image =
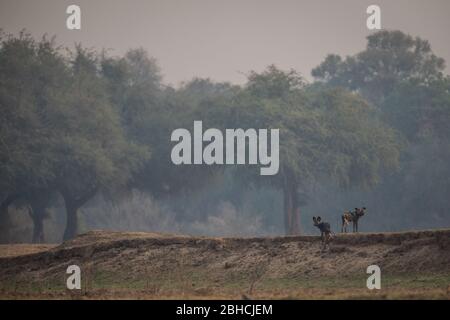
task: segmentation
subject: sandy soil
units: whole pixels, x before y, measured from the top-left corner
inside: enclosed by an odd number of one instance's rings
[[[258,238],[209,238],[149,233],[133,233],[92,231],[58,246],[13,245],[0,247],[0,298],[133,298],[153,299],[176,298],[231,298],[239,299],[243,297],[284,299],[331,298],[434,298],[445,299],[449,298],[450,272],[450,230],[429,230],[398,233],[381,233],[337,235],[329,249],[324,252],[320,251],[320,238],[313,236]],[[82,268],[83,289],[76,294],[65,289],[66,269],[70,264],[77,264]],[[378,264],[382,271],[382,290],[372,292],[366,288],[366,267],[372,264]]]
[[[11,257],[18,256],[35,253],[49,250],[57,246],[56,244],[18,244],[4,245],[0,244],[0,258],[5,257]]]

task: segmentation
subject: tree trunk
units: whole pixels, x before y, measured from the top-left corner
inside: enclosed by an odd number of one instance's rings
[[[74,238],[78,232],[78,210],[88,201],[93,197],[94,197],[98,190],[97,186],[93,186],[81,194],[76,194],[72,192],[65,186],[60,186],[59,190],[64,200],[65,204],[67,218],[65,231],[63,237],[64,241]]]
[[[296,185],[291,188],[293,202],[292,209],[293,213],[291,221],[291,227],[290,234],[295,235],[299,235],[300,233],[300,208],[297,189]]]
[[[11,204],[17,199],[19,198],[19,195],[15,194],[13,195],[11,195],[5,198],[0,205],[0,218],[6,217],[8,214],[8,209]]]
[[[291,194],[288,189],[285,188],[283,191],[284,199],[284,222],[285,234],[288,235],[290,234],[289,230],[290,230],[292,215],[292,199]]]
[[[297,191],[297,187],[295,183],[286,183],[283,191],[284,197],[284,219],[285,231],[286,235],[296,235],[300,234],[300,228],[299,230],[300,220],[300,211]]]
[[[65,231],[63,237],[63,241],[69,240],[73,238],[77,235],[78,231],[78,211],[79,207],[74,204],[70,203],[70,201],[65,200],[66,206],[65,204],[66,210],[67,218]]]
[[[27,198],[29,205],[28,210],[29,214],[32,219],[33,223],[33,230],[32,243],[45,243],[44,230],[44,221],[48,215],[47,209],[49,205],[51,199],[51,195],[52,191],[47,189],[39,189],[37,190],[32,190],[28,192]]]
[[[43,243],[45,242],[44,231],[44,226],[43,224],[44,220],[44,216],[41,215],[41,213],[36,214],[34,211],[33,216],[33,233],[32,242],[35,243]]]
[[[19,197],[15,195],[12,196],[9,196],[1,202],[0,207],[0,243],[10,243],[11,239],[11,228],[12,224],[11,219],[9,215],[9,206]]]

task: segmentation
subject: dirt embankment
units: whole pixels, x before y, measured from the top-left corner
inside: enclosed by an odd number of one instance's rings
[[[58,245],[52,244],[10,244],[12,245],[1,244],[0,247],[0,258],[7,257],[12,257],[25,255],[35,253],[46,251],[51,249],[57,246]]]
[[[427,231],[336,235],[328,251],[320,252],[320,237],[310,236],[259,238],[213,238],[143,233],[134,233],[91,231],[72,240],[47,250],[29,254],[0,258],[0,283],[14,283],[15,288],[20,287],[21,283],[41,283],[45,280],[48,286],[63,287],[66,268],[72,264],[78,264],[92,281],[91,288],[125,288],[129,290],[152,290],[157,294],[191,291],[219,294],[226,292],[251,292],[257,288],[274,288],[282,290],[294,285],[331,288],[342,280],[344,285],[365,279],[367,266],[374,264],[380,266],[383,274],[413,276],[420,280],[420,275],[443,274],[446,282],[450,273],[450,230],[431,230]]]

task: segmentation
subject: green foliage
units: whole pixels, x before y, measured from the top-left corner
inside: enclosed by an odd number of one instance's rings
[[[95,55],[78,47],[73,61],[72,61],[68,84],[65,90],[66,103],[63,107],[59,122],[61,134],[54,148],[62,161],[56,169],[58,173],[57,184],[67,189],[72,189],[76,194],[92,187],[107,190],[116,187],[124,187],[133,173],[138,169],[142,161],[148,156],[145,148],[127,140],[123,129],[120,124],[119,115],[110,103],[104,81],[100,76]]]
[[[431,138],[442,140],[448,140],[450,136],[450,128],[448,124],[450,120],[450,78],[447,77],[424,84],[413,81],[405,82],[395,88],[392,93],[381,106],[384,113],[385,120],[403,133],[409,142],[417,142],[422,139]]]
[[[25,33],[21,33],[19,37],[3,36],[0,48],[0,112],[1,134],[0,171],[2,178],[0,185],[0,193],[2,200],[16,194],[33,206],[37,199],[34,195],[48,195],[49,192],[58,191],[67,199],[74,199],[79,207],[99,190],[107,191],[126,186],[131,176],[148,156],[146,148],[126,139],[119,115],[110,103],[105,83],[99,71],[97,59],[94,53],[85,50],[78,46],[72,60],[62,55],[52,40],[44,38],[38,43]],[[32,217],[45,217],[43,212],[35,212]],[[42,204],[38,204],[40,210],[45,210]]]
[[[268,180],[282,189],[287,178],[300,187],[328,179],[333,179],[342,186],[370,186],[378,183],[381,171],[394,169],[398,166],[399,149],[396,134],[379,120],[377,112],[362,97],[342,89],[307,87],[300,85],[300,79],[292,80],[293,72],[284,72],[272,66],[260,74],[252,73],[245,92],[237,96],[233,104],[214,105],[214,113],[219,113],[221,119],[227,119],[225,125],[241,128],[280,128],[280,174],[273,177],[261,177],[254,172],[254,180]],[[281,79],[283,90],[274,90],[274,79]],[[258,92],[273,92],[269,97]]]
[[[318,161],[325,176],[334,178],[341,186],[352,187],[360,186],[369,187],[379,182],[380,176],[383,172],[392,170],[398,167],[400,147],[396,133],[380,121],[377,111],[359,96],[342,89],[325,89],[325,91],[313,93],[312,105],[321,111],[319,122],[322,126],[322,136],[316,148],[322,151]]]
[[[248,76],[247,90],[251,92],[252,95],[262,98],[280,98],[289,95],[290,93],[303,87],[305,83],[302,77],[296,71],[292,69],[287,72],[285,72],[279,69],[274,65],[269,65],[266,70],[259,74],[254,71],[250,72]]]
[[[371,102],[379,105],[389,94],[396,85],[404,81],[412,80],[425,83],[441,78],[445,65],[444,60],[434,55],[429,42],[418,37],[414,38],[399,31],[392,31],[382,30],[367,37],[367,46],[365,50],[353,56],[348,57],[344,60],[339,56],[334,54],[327,56],[324,62],[312,70],[312,74],[318,81],[324,81],[333,86],[340,86],[358,91]]]
[[[312,71],[312,75],[322,83],[316,87],[343,87],[359,93],[374,105],[381,122],[393,128],[397,133],[397,139],[402,146],[399,165],[400,170],[395,174],[384,172],[381,177],[385,180],[370,194],[358,196],[377,208],[379,218],[389,215],[392,225],[413,226],[429,226],[432,220],[435,225],[442,225],[446,210],[444,190],[448,190],[448,170],[450,143],[449,139],[450,101],[450,79],[442,74],[445,66],[444,60],[434,54],[428,41],[410,36],[398,31],[380,31],[369,36],[366,50],[344,59],[336,55],[330,55],[316,68]],[[394,154],[391,144],[380,144],[376,154],[385,159]],[[372,172],[369,166],[364,172]],[[385,129],[379,132],[386,135]],[[358,175],[352,174],[352,179]]]
[[[54,167],[56,161],[52,152],[52,144],[57,134],[53,129],[50,118],[52,113],[57,109],[61,101],[61,97],[58,91],[65,82],[65,68],[64,61],[55,48],[53,40],[43,39],[38,43],[25,33],[21,33],[18,38],[2,35],[0,50],[0,169],[0,194],[5,195],[19,192],[24,189],[48,186],[54,177]]]
[[[196,78],[177,89],[163,86],[158,65],[143,49],[130,50],[122,57],[109,57],[104,51],[101,55],[77,46],[70,56],[64,55],[54,42],[45,38],[37,42],[24,32],[18,37],[2,36],[0,50],[0,194],[2,199],[17,193],[32,195],[57,192],[63,196],[67,210],[76,218],[77,209],[98,192],[110,194],[120,189],[120,193],[136,188],[158,197],[185,194],[194,190],[203,190],[224,177],[224,166],[176,166],[171,161],[171,132],[177,128],[190,128],[195,120],[202,120],[205,127],[226,128],[280,129],[280,172],[274,176],[260,176],[256,166],[237,166],[225,171],[235,182],[240,180],[241,186],[264,186],[281,190],[295,208],[305,203],[310,185],[331,181],[343,187],[370,187],[379,182],[382,174],[398,167],[400,142],[397,135],[385,122],[383,110],[394,110],[397,105],[404,109],[417,107],[407,101],[402,104],[397,101],[409,93],[435,99],[419,126],[426,128],[430,123],[444,137],[446,133],[444,105],[448,102],[448,81],[438,76],[443,64],[431,52],[426,42],[396,32],[370,35],[367,51],[343,61],[339,56],[329,56],[324,63],[313,72],[315,76],[329,83],[308,85],[295,70],[283,71],[272,65],[261,73],[250,72],[247,83],[242,87]],[[380,88],[384,95],[394,92],[381,108],[374,108],[357,93],[376,92]],[[400,117],[391,116],[388,123],[399,127]],[[414,91],[415,81],[420,82],[421,90]],[[401,81],[404,74],[408,74],[409,84]],[[339,84],[347,88],[334,88],[328,84]],[[397,83],[394,90],[383,85]],[[403,59],[396,56],[401,53],[409,56]],[[74,228],[65,235],[73,236]],[[381,64],[381,70],[372,69]],[[410,60],[420,65],[410,65]]]

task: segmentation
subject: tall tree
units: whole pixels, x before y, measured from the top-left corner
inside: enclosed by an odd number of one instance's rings
[[[170,142],[170,138],[172,131],[180,127],[189,128],[205,109],[202,108],[219,96],[230,96],[233,89],[229,84],[217,84],[205,79],[194,79],[184,84],[177,90],[162,85],[158,65],[143,49],[130,50],[123,58],[112,58],[104,57],[102,64],[102,71],[109,88],[112,103],[121,115],[121,120],[129,139],[147,147],[151,150],[152,157],[148,159],[134,177],[131,186],[148,192],[157,197],[165,197],[172,196],[204,184],[215,171],[205,166],[177,166],[172,163],[170,156],[172,146]]]
[[[369,36],[366,49],[358,54],[343,59],[336,55],[329,55],[312,73],[315,78],[326,85],[342,87],[359,92],[379,110],[382,121],[396,129],[403,143],[400,166],[401,170],[394,175],[385,175],[384,183],[366,198],[373,203],[379,203],[379,211],[387,215],[395,216],[400,222],[407,216],[412,220],[430,222],[422,216],[425,211],[435,217],[439,217],[443,207],[444,197],[441,192],[447,188],[447,167],[443,164],[449,161],[448,127],[449,111],[449,77],[444,75],[445,60],[434,54],[428,41],[396,31],[380,31]]]
[[[0,49],[0,177],[0,195],[2,199],[2,215],[6,214],[9,206],[13,203],[19,201],[28,205],[31,198],[36,199],[32,194],[36,194],[36,190],[48,190],[53,182],[55,159],[52,150],[52,142],[57,135],[49,121],[53,111],[57,109],[61,101],[60,96],[60,87],[65,84],[66,68],[64,60],[53,40],[43,37],[40,41],[36,41],[27,33],[21,32],[17,38],[11,35],[2,35]],[[32,216],[34,225],[33,241],[41,241],[43,237],[43,220],[45,216],[40,203],[39,208]],[[35,200],[32,205],[37,209]]]
[[[60,125],[60,136],[54,148],[59,160],[56,170],[56,186],[64,199],[67,216],[67,222],[64,234],[64,239],[70,239],[77,234],[78,209],[90,199],[99,191],[108,191],[114,188],[125,186],[128,180],[135,171],[148,156],[147,149],[132,142],[127,141],[117,113],[110,103],[105,84],[100,74],[97,57],[92,53],[78,46],[72,63],[70,81],[65,95],[67,99],[62,111]]]
[[[317,80],[326,82],[331,85],[343,87],[358,91],[364,97],[377,106],[379,106],[395,87],[401,82],[413,80],[425,84],[442,77],[442,72],[445,66],[444,60],[436,56],[432,51],[429,42],[418,37],[413,37],[400,31],[392,31],[382,30],[368,36],[366,49],[358,54],[343,59],[339,56],[334,54],[328,55],[320,65],[312,70],[312,74]]]
[[[282,190],[284,197],[284,217],[286,234],[298,234],[300,230],[300,207],[305,203],[309,185],[328,179],[332,179],[342,186],[359,185],[369,187],[377,183],[383,169],[392,169],[396,167],[399,154],[395,133],[379,121],[374,110],[359,96],[342,89],[316,88],[303,86],[301,78],[293,79],[294,72],[285,72],[271,67],[260,74],[253,74],[248,83],[246,91],[234,99],[234,103],[215,107],[223,116],[218,118],[227,119],[225,125],[232,125],[236,128],[280,128],[280,170],[276,176],[260,176],[255,167],[246,166],[242,169],[246,172],[238,171],[239,176],[259,184],[270,184]]]

